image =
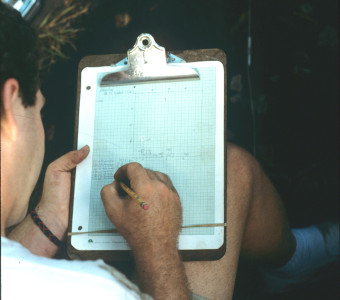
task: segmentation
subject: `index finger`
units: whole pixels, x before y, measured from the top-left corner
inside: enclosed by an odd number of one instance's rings
[[[136,162],[132,162],[134,163],[129,163],[124,165],[118,169],[114,175],[115,180],[120,181],[124,181],[128,180],[130,182],[130,186],[133,188],[137,189],[141,185],[145,185],[146,182],[150,180],[150,179],[147,173],[146,169],[144,169],[142,165]]]

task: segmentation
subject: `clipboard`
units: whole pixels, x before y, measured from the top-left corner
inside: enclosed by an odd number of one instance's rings
[[[179,251],[183,260],[215,260],[221,258],[226,250],[226,156],[224,144],[224,137],[226,130],[226,54],[220,49],[207,49],[166,52],[149,34],[140,34],[133,48],[129,50],[126,57],[122,54],[91,56],[83,58],[79,64],[75,126],[75,149],[90,143],[91,151],[89,157],[77,167],[72,176],[72,181],[67,248],[68,255],[74,259],[103,259],[107,261],[121,261],[133,259],[126,241],[116,231],[106,216],[100,198],[100,187],[112,182],[114,173],[119,166],[132,161],[141,162],[143,166],[166,173],[170,176],[181,198],[183,210],[183,225],[190,228],[183,228],[179,237]],[[195,196],[193,203],[189,196]]]

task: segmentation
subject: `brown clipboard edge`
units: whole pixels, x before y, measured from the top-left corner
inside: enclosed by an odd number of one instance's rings
[[[225,158],[224,169],[224,197],[225,201],[224,222],[227,223],[226,217],[227,203],[227,152],[226,142],[227,130],[227,60],[226,53],[220,49],[201,49],[197,50],[169,51],[173,54],[183,59],[187,62],[208,61],[221,61],[224,67],[224,142],[224,154]],[[110,54],[106,55],[101,55],[85,56],[79,63],[78,70],[77,91],[77,95],[75,115],[74,144],[74,149],[77,149],[78,131],[81,76],[81,71],[86,67],[91,67],[108,66],[117,62],[125,58],[127,54]],[[109,251],[105,250],[89,251],[83,251],[75,249],[71,244],[71,236],[67,236],[67,254],[71,259],[86,260],[102,259],[107,262],[129,261],[134,260],[131,251]],[[224,229],[224,240],[223,244],[219,249],[205,250],[180,250],[179,252],[183,261],[202,261],[217,260],[223,257],[226,251],[227,241],[226,236],[227,232],[227,228]],[[72,171],[71,184],[70,208],[69,217],[69,225],[68,230],[72,229],[73,203],[74,187],[76,170]]]

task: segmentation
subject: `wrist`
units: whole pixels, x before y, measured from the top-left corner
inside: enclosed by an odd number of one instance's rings
[[[48,229],[61,241],[65,239],[67,229],[67,225],[64,224],[58,217],[58,212],[56,212],[40,203],[35,209],[36,212],[41,220]]]
[[[177,252],[177,239],[170,239],[166,237],[150,238],[151,239],[146,238],[142,238],[141,237],[137,238],[129,239],[128,242],[132,251],[132,252],[136,252],[138,254],[148,253],[154,255],[154,254],[170,252],[172,253]]]
[[[63,244],[62,243],[50,230],[44,223],[40,218],[35,210],[32,210],[30,214],[31,218],[35,224],[36,225],[38,226],[40,230],[55,246],[59,247]]]
[[[158,242],[157,244],[147,243],[143,243],[145,244],[139,246],[131,247],[136,263],[142,265],[146,265],[151,268],[156,268],[161,265],[165,263],[166,265],[170,261],[181,261],[176,245],[170,245],[167,243],[162,243]]]
[[[19,224],[15,226],[8,236],[9,239],[16,241],[20,243],[32,253],[36,255],[47,257],[53,257],[59,249],[60,243],[56,242],[52,236],[54,236],[60,241],[62,241],[62,236],[57,229],[57,226],[54,226],[55,222],[48,222],[48,218],[46,214],[38,207],[36,211],[37,215],[31,213]],[[52,234],[52,235],[47,231],[49,230]]]

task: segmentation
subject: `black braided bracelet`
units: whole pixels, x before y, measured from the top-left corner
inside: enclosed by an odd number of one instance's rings
[[[48,228],[39,217],[34,209],[30,214],[33,221],[40,229],[46,237],[58,247],[59,247],[63,244],[62,243]]]

